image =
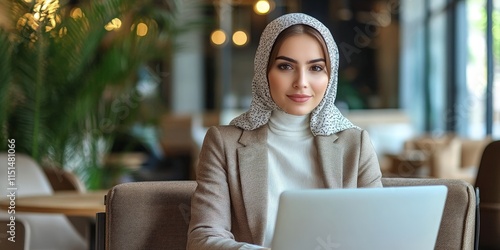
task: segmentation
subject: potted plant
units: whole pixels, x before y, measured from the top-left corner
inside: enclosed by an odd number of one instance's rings
[[[102,188],[102,177],[105,172],[104,159],[117,133],[128,126],[140,101],[140,94],[136,88],[139,70],[148,67],[148,62],[165,60],[172,46],[172,38],[179,30],[175,21],[178,8],[176,0],[167,0],[158,5],[157,1],[111,0],[88,1],[82,2],[50,0],[0,0],[5,19],[0,24],[0,81],[0,129],[0,151],[6,150],[8,138],[16,139],[16,151],[30,155],[44,167],[58,167],[77,172],[90,189]]]

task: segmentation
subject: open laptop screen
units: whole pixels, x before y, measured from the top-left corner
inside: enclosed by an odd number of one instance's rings
[[[447,186],[432,186],[342,189],[319,189],[286,191],[281,194],[272,247],[273,250],[309,249],[314,250],[354,249],[359,250],[367,249],[402,250],[420,250],[433,249],[436,241],[447,194]]]

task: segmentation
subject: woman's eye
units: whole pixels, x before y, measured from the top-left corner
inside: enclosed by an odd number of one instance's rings
[[[316,66],[312,66],[311,69],[313,71],[322,71],[323,69],[324,68],[318,65],[314,65]]]
[[[278,69],[283,70],[291,70],[292,68],[293,67],[289,64],[279,64],[278,67]]]

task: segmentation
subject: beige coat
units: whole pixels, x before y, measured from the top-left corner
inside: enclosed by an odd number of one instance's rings
[[[255,130],[245,130],[232,126],[219,126],[210,128],[206,135],[201,151],[197,171],[197,178],[198,186],[192,198],[191,217],[188,239],[188,249],[237,249],[245,243],[260,245],[263,243],[266,223],[267,191],[268,176],[267,171],[267,125]],[[314,141],[318,151],[318,156],[322,175],[328,188],[377,187],[382,186],[380,169],[378,161],[367,132],[363,130],[349,129],[329,136],[316,136]]]

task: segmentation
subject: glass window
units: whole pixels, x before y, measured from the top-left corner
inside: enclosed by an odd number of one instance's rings
[[[463,111],[467,113],[468,119],[468,123],[467,136],[474,138],[480,138],[486,136],[486,102],[487,80],[487,65],[486,30],[487,26],[486,1],[482,0],[468,0],[467,3],[468,29],[469,29],[468,44],[467,82],[468,100],[469,106]],[[500,101],[498,97],[500,97],[500,67],[499,63],[500,55],[500,1],[494,1],[493,20],[493,57],[494,61],[493,92],[493,138],[500,138]]]

